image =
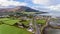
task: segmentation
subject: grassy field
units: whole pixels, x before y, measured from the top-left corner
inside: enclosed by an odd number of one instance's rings
[[[29,32],[24,28],[19,28],[14,26],[10,26],[13,25],[21,20],[17,19],[13,19],[9,18],[0,18],[0,27],[0,34],[31,34],[33,33]],[[19,22],[24,24],[27,25],[29,21],[22,21],[24,22]],[[5,23],[3,24],[1,24],[1,23]]]
[[[37,20],[35,21],[39,24],[43,24],[41,25],[45,24],[46,20]]]
[[[25,29],[19,28],[12,26],[4,24],[0,25],[0,34],[33,34],[29,32]]]
[[[29,25],[30,21],[31,20],[27,20],[23,21],[20,21],[20,23],[22,23],[26,25]]]
[[[13,20],[15,19],[5,18],[0,18],[0,24],[2,22],[6,24],[12,25],[19,21],[18,19]]]
[[[35,14],[37,12],[24,12],[24,14]]]
[[[6,24],[13,25],[18,22],[20,21],[20,23],[22,23],[26,25],[28,25],[30,21],[31,20],[22,21],[18,19],[14,19],[8,18],[0,18],[0,24],[2,22]],[[39,24],[45,24],[46,21],[44,20],[37,20],[35,21]]]
[[[16,19],[6,18],[0,18],[0,23],[2,23],[2,22],[9,25],[13,25],[18,22],[23,23],[23,24],[28,25],[30,21],[28,20],[24,21],[18,20],[20,19]],[[20,21],[21,21],[22,22],[20,22]]]
[[[0,34],[31,34],[33,33],[29,32],[24,28],[19,28],[14,26],[10,26],[13,25],[18,22],[21,23],[25,24],[26,25],[27,25],[31,22],[28,20],[22,21],[18,19],[5,18],[0,18],[0,27]],[[36,23],[41,24],[45,24],[45,20],[36,20]],[[5,23],[3,24],[1,24],[1,23]]]

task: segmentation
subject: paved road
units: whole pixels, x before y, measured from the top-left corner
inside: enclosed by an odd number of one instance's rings
[[[34,17],[34,22],[35,30],[36,30],[35,34],[40,34],[40,26],[39,28],[36,22],[36,19]]]

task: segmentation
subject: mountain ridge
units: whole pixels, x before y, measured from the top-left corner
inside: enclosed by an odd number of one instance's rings
[[[32,12],[39,12],[39,10],[36,10],[26,6],[16,6],[18,7],[10,8],[3,8],[1,9],[0,7],[0,12],[11,12],[14,11],[12,12],[21,11]]]

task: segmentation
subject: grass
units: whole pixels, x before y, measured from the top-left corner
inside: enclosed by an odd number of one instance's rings
[[[12,25],[16,24],[14,23],[21,21],[19,19],[15,19],[7,18],[0,18],[0,34],[31,34],[33,33],[29,32],[24,28],[19,28],[14,26],[10,26]],[[26,25],[27,25],[29,21],[22,21],[24,22],[20,22],[22,23]],[[5,24],[2,24],[3,23]],[[8,24],[8,25],[7,26],[7,24]]]
[[[25,20],[27,21],[22,21],[20,22],[26,25],[28,25],[30,21],[31,20]]]
[[[20,20],[15,19],[17,20],[15,20],[8,18],[0,18],[0,24],[2,22],[6,24],[12,25],[19,21]]]
[[[4,23],[9,25],[13,25],[18,22],[22,20],[17,19],[5,18],[0,18],[0,23]],[[29,20],[25,20],[27,21],[23,21],[19,23],[24,23],[22,24],[28,25],[30,21]]]
[[[4,24],[0,25],[0,34],[31,34],[33,33],[29,32],[25,29],[19,28],[12,26]]]
[[[23,24],[28,25],[30,21],[28,20],[23,21],[19,22],[21,21],[18,19],[5,18],[0,18],[0,24],[1,22],[0,27],[0,34],[32,34],[32,33],[27,31],[26,29],[18,28],[14,26],[10,26],[13,25],[17,22],[23,23]],[[45,24],[45,20],[37,20],[36,22],[39,24]],[[3,23],[5,24],[2,24]],[[8,24],[10,25],[7,25]]]
[[[36,22],[39,24],[45,24],[46,20],[41,19],[43,20],[37,20]]]
[[[35,14],[37,12],[24,12],[24,14]]]
[[[7,18],[0,18],[0,24],[1,22],[1,21],[6,24],[12,25],[20,21],[19,19],[15,19]],[[39,24],[45,24],[46,21],[42,19],[43,20],[37,20],[36,22]],[[28,25],[30,21],[28,20],[24,21],[19,22],[22,23],[26,25]]]

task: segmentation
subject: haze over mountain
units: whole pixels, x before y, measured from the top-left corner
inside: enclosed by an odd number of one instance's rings
[[[0,15],[3,15],[14,14],[17,12],[23,12],[21,11],[28,12],[38,12],[38,14],[41,13],[46,13],[35,9],[32,9],[32,8],[25,6],[16,6],[18,7],[10,8],[0,8]]]
[[[0,8],[0,12],[13,12],[11,11],[15,12],[18,11],[16,12],[21,11],[32,12],[40,12],[37,10],[33,9],[29,7],[23,6],[16,6],[18,7],[10,8]]]

